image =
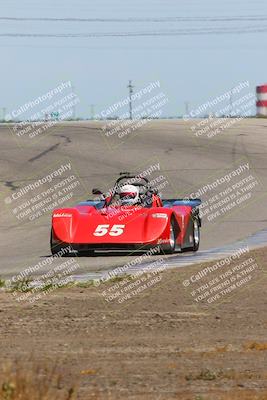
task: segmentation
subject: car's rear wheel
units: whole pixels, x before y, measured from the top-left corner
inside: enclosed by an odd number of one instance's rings
[[[200,240],[200,224],[198,219],[196,218],[192,218],[192,223],[190,229],[191,230],[190,235],[191,237],[190,242],[190,246],[184,247],[181,248],[180,252],[187,252],[191,251],[195,252],[199,250]]]
[[[200,229],[199,224],[197,219],[194,219],[193,224],[193,242],[192,251],[196,252],[197,251],[198,251],[200,243]]]

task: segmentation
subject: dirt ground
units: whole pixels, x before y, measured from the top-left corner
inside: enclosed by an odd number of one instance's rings
[[[18,302],[11,293],[0,292],[0,327],[1,331],[0,352],[3,365],[11,360],[20,360],[26,369],[29,360],[58,364],[66,382],[79,381],[78,399],[140,399],[226,400],[267,399],[267,311],[266,282],[267,248],[252,251],[233,261],[231,268],[250,258],[257,263],[250,280],[248,271],[242,275],[243,283],[230,292],[225,293],[221,298],[208,303],[201,286],[205,279],[215,279],[215,275],[207,274],[198,286],[189,279],[214,263],[161,272],[159,282],[123,303],[105,301],[102,292],[123,281],[118,280],[96,286],[68,288],[53,291],[32,304]],[[223,274],[230,268],[227,264],[211,274]],[[192,293],[195,289],[204,296],[197,301]],[[209,286],[217,284],[214,280]]]

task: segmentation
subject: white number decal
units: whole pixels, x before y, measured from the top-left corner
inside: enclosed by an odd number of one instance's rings
[[[113,225],[109,233],[110,236],[118,236],[122,234],[123,234],[124,229],[125,225]]]
[[[103,236],[109,233],[110,236],[117,236],[122,235],[125,227],[125,225],[113,225],[110,230],[108,233],[109,228],[109,225],[98,225],[96,229],[95,228],[94,236]]]
[[[108,231],[109,225],[98,225],[94,233],[95,236],[102,236],[106,235]]]

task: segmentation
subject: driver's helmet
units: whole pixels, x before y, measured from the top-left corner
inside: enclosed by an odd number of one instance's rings
[[[139,188],[133,185],[125,185],[120,188],[120,194],[119,192],[120,200],[122,205],[134,205],[138,203],[139,201]]]

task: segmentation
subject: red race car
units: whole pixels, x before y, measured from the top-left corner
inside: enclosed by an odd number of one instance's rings
[[[54,209],[52,217],[51,242],[51,254],[65,255],[73,253],[88,255],[93,255],[95,251],[112,250],[136,250],[141,251],[158,246],[163,253],[171,254],[175,252],[188,250],[197,251],[199,247],[201,221],[198,207],[201,203],[201,199],[184,200],[180,199],[168,199],[162,200],[157,191],[150,184],[147,178],[126,173],[121,173],[113,188],[106,195],[97,189],[93,189],[92,194],[99,196],[97,200],[88,200],[70,208]]]

